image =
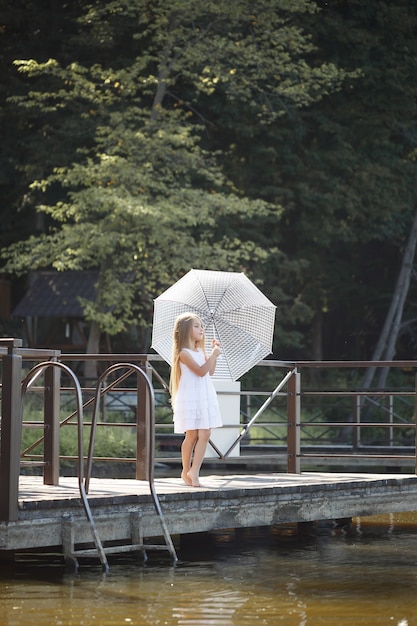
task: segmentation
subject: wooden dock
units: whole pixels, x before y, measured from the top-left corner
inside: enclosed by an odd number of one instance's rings
[[[157,478],[155,484],[165,521],[171,536],[224,529],[267,526],[289,523],[309,522],[417,510],[417,476],[412,474],[331,473],[310,472],[296,475],[283,473],[244,475],[205,476],[201,480],[203,486],[199,488],[188,487],[178,478]],[[59,486],[44,485],[41,477],[21,476],[19,486],[19,517],[17,521],[0,522],[0,559],[3,554],[31,549],[52,549],[63,550],[69,522],[73,544],[87,544],[92,542],[91,529],[84,512],[76,478],[61,477]],[[161,525],[151,497],[148,482],[131,479],[93,479],[90,484],[88,498],[97,531],[103,543],[126,545],[133,542],[135,536],[153,538],[162,536]]]
[[[62,553],[67,560],[77,561],[79,556],[98,556],[105,570],[107,566],[107,554],[130,551],[146,551],[160,547],[168,551],[174,562],[177,557],[172,538],[194,533],[350,518],[360,516],[417,510],[417,475],[400,473],[399,465],[417,463],[414,442],[416,389],[371,391],[381,399],[407,395],[413,399],[409,420],[395,422],[393,410],[388,421],[366,421],[363,414],[357,413],[354,421],[341,415],[336,421],[303,422],[301,418],[301,399],[308,396],[351,398],[359,409],[368,392],[354,389],[307,391],[301,386],[301,370],[313,367],[391,367],[417,369],[417,361],[391,362],[265,362],[265,366],[280,368],[286,373],[256,412],[245,425],[231,447],[218,455],[221,460],[229,459],[222,468],[223,475],[203,476],[201,488],[186,487],[180,478],[155,478],[155,393],[152,380],[164,381],[149,363],[149,355],[87,355],[90,359],[109,363],[83,401],[83,389],[74,371],[66,364],[66,360],[84,361],[86,355],[61,355],[59,351],[23,349],[21,339],[0,339],[1,376],[0,485],[0,558],[28,550],[43,550]],[[93,463],[98,460],[93,451],[99,412],[93,408],[115,388],[120,392],[136,392],[135,424],[126,423],[125,427],[136,429],[135,479],[90,479]],[[265,449],[258,460],[265,469],[238,474],[229,457],[234,445],[242,443],[252,424],[277,396],[286,396],[287,436],[283,439],[286,473],[276,450],[271,456]],[[330,449],[310,449],[301,446],[301,429],[318,427],[349,429],[355,445],[346,450],[335,444],[338,435],[329,439]],[[75,457],[79,479],[60,476],[60,432],[70,421],[77,426],[77,451]],[[22,421],[25,397],[28,390],[43,394],[43,422]],[[361,433],[365,428],[384,429],[385,440],[402,448],[398,451],[391,445],[385,450],[361,449]],[[32,456],[33,445],[22,451],[22,428],[43,427],[43,451]],[[61,394],[70,390],[74,397],[74,411],[61,421]],[[379,474],[352,470],[353,463],[361,463],[369,469],[371,462],[396,473]],[[42,477],[22,475],[22,468],[34,464],[42,467]],[[326,462],[331,467],[349,468],[349,472],[325,472]],[[90,433],[88,451],[86,455],[83,442],[86,426]],[[404,455],[402,435],[393,436],[405,429],[408,453]],[[68,379],[71,387],[61,386],[61,375]],[[90,412],[89,424],[83,418],[87,408]],[[203,473],[212,471],[206,462]],[[239,464],[248,462],[240,455]],[[126,387],[128,376],[133,384]],[[112,424],[100,423],[100,428]]]

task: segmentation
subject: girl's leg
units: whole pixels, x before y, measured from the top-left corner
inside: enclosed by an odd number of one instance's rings
[[[200,487],[199,478],[199,474],[211,432],[210,429],[199,429],[197,432],[197,442],[195,443],[193,460],[190,469],[187,474],[191,481],[192,486]]]
[[[181,476],[184,482],[188,485],[192,485],[192,479],[188,476],[188,472],[190,471],[193,452],[197,440],[198,434],[198,430],[189,430],[185,432],[185,437],[182,443],[181,448],[181,453],[183,469],[182,470]]]

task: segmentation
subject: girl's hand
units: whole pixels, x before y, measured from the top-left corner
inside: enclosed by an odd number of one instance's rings
[[[221,352],[220,346],[220,342],[218,340],[214,339],[212,339],[211,345],[212,349],[212,353],[216,358],[220,356]]]

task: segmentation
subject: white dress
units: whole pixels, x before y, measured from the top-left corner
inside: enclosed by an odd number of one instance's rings
[[[173,406],[174,433],[183,433],[188,430],[203,429],[209,429],[223,426],[217,395],[211,377],[209,373],[202,377],[197,375],[188,368],[185,364],[180,361],[181,374],[178,388]],[[198,351],[187,349],[199,366],[203,365],[206,359],[204,353],[200,348]]]

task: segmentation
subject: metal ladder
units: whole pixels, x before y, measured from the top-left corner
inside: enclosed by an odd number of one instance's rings
[[[89,525],[95,547],[91,549],[75,549],[75,519],[71,516],[63,516],[62,525],[63,550],[65,559],[78,570],[78,556],[92,556],[97,555],[105,572],[110,570],[106,554],[128,552],[142,552],[145,561],[147,559],[146,550],[168,550],[174,564],[178,561],[175,549],[165,521],[155,488],[154,479],[154,394],[152,385],[146,373],[134,364],[116,364],[110,367],[102,374],[97,383],[95,392],[92,424],[85,473],[84,468],[83,420],[83,407],[81,386],[75,373],[66,365],[57,361],[49,361],[40,363],[33,367],[22,382],[21,391],[21,418],[23,418],[24,397],[28,389],[47,368],[56,367],[67,373],[73,383],[76,397],[76,404],[78,451],[78,465],[77,469],[78,485],[82,503]],[[102,389],[105,379],[112,373],[121,368],[129,370],[121,379],[125,378],[133,371],[144,379],[146,385],[148,406],[145,430],[147,437],[147,477],[154,506],[160,521],[165,541],[165,545],[144,544],[141,526],[140,512],[131,512],[130,520],[131,536],[131,543],[123,545],[104,547],[97,531],[87,496],[89,487],[92,465],[93,453],[100,398],[106,393],[106,389]]]
[[[134,551],[141,551],[145,560],[147,559],[146,550],[168,550],[174,564],[179,561],[166,523],[155,487],[154,478],[155,439],[154,428],[155,398],[152,384],[148,376],[138,365],[130,363],[117,363],[108,367],[102,374],[97,382],[94,400],[92,422],[86,467],[85,482],[85,489],[88,494],[92,468],[94,447],[100,400],[107,391],[103,386],[107,377],[119,370],[123,369],[126,373],[119,379],[123,380],[132,373],[136,373],[138,381],[140,377],[145,384],[147,408],[145,424],[147,463],[147,480],[155,510],[160,522],[166,545],[156,544],[144,544],[142,531],[140,527],[140,516],[133,514],[130,520],[132,543],[118,546],[106,547],[104,552],[111,553]],[[86,555],[86,551],[80,551],[79,554]],[[114,383],[108,388],[113,389]]]
[[[22,382],[21,393],[21,418],[23,419],[24,398],[27,390],[44,371],[51,367],[56,367],[67,373],[74,385],[76,400],[77,430],[78,450],[78,484],[82,502],[84,509],[91,531],[94,544],[104,571],[108,571],[108,561],[99,536],[97,532],[87,497],[85,486],[84,471],[83,429],[83,408],[81,387],[77,377],[71,369],[64,364],[57,361],[49,361],[40,363],[33,367]]]

